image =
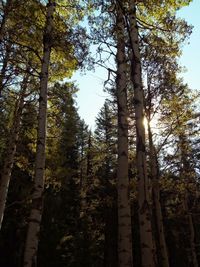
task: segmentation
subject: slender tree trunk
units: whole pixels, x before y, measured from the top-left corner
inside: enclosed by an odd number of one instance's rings
[[[105,233],[104,231],[105,237],[104,258],[104,267],[116,267],[118,266],[117,261],[117,209],[116,205],[112,205],[112,206],[107,207],[104,209],[105,223]]]
[[[84,180],[84,170],[83,166],[84,154],[84,142],[82,139],[81,144],[81,149],[80,156],[81,154],[80,163],[80,192],[83,188],[84,184],[83,178]]]
[[[0,45],[4,37],[6,28],[6,24],[8,16],[9,13],[12,7],[12,4],[13,0],[7,0],[5,5],[3,9],[4,11],[4,13],[3,13],[1,22],[0,27]]]
[[[112,153],[110,150],[110,146],[111,138],[110,134],[111,126],[109,114],[109,108],[107,102],[104,105],[104,119],[103,123],[105,134],[105,140],[104,140],[106,148],[105,149],[106,156],[103,163],[104,167],[104,180],[105,192],[106,196],[111,197],[112,201],[112,205],[106,204],[104,208],[104,224],[105,222],[104,233],[105,238],[104,247],[104,262],[103,267],[118,267],[118,216],[116,199],[116,193],[115,189],[111,183],[111,179],[113,179],[113,174],[111,168],[112,157]]]
[[[161,210],[160,196],[159,175],[159,169],[156,150],[154,145],[153,142],[152,134],[149,121],[148,122],[148,127],[149,147],[149,151],[150,169],[152,181],[153,201],[155,209],[155,218],[158,241],[159,247],[156,249],[160,252],[159,255],[158,263],[160,264],[159,266],[165,267],[169,267],[169,262],[166,243],[164,229],[163,223],[162,208]]]
[[[3,12],[0,26],[0,44],[2,43],[6,30],[6,24],[9,14],[13,7],[13,0],[7,0],[3,8]]]
[[[90,130],[88,140],[88,144],[87,159],[87,167],[86,171],[87,179],[90,178],[88,179],[92,178],[90,177],[92,173],[92,164],[91,159],[92,161],[91,153],[92,143],[91,136],[91,132]]]
[[[46,25],[43,38],[43,58],[41,71],[40,86],[39,110],[38,125],[37,143],[36,154],[35,173],[34,186],[34,190],[32,198],[32,207],[30,216],[29,220],[27,236],[25,248],[24,259],[24,267],[31,267],[36,266],[37,258],[37,251],[39,239],[40,226],[41,222],[42,212],[43,194],[44,184],[45,160],[46,129],[47,105],[47,96],[48,74],[52,42],[53,22],[53,16],[55,9],[55,1],[48,0],[47,8]]]
[[[117,91],[118,118],[118,157],[117,176],[118,198],[118,253],[119,267],[129,267],[133,266],[132,257],[132,244],[131,221],[131,213],[129,191],[128,166],[128,123],[127,118],[128,114],[127,105],[127,75],[126,77],[127,68],[125,50],[125,38],[124,34],[125,28],[123,13],[118,3],[117,4],[117,19],[116,24],[117,46],[117,55],[116,59],[117,63],[117,77],[116,81]]]
[[[0,230],[1,230],[4,214],[7,197],[9,186],[14,160],[19,133],[21,118],[22,113],[24,104],[24,100],[26,89],[27,89],[28,75],[25,75],[25,77],[22,83],[22,90],[21,90],[19,98],[16,103],[15,112],[13,118],[13,122],[11,130],[9,136],[8,144],[8,148],[6,153],[6,157],[5,159],[1,177],[0,186]]]
[[[189,211],[188,216],[189,221],[190,235],[190,242],[191,246],[192,258],[193,265],[194,267],[198,267],[199,266],[197,258],[196,248],[195,239],[195,232],[193,220],[192,215]]]
[[[194,267],[198,267],[199,266],[197,258],[195,240],[195,230],[192,215],[190,208],[188,204],[188,198],[189,200],[188,193],[188,186],[191,182],[195,182],[193,180],[193,176],[192,174],[193,172],[190,165],[189,161],[187,160],[188,146],[188,141],[186,136],[185,133],[183,133],[179,136],[180,144],[181,160],[182,166],[181,175],[185,182],[185,187],[186,185],[184,199],[185,212],[188,219],[189,228],[190,236],[189,240],[190,242],[191,257],[190,260],[192,262],[192,266]]]
[[[190,239],[190,246],[191,256],[190,261],[192,262],[192,266],[194,267],[198,267],[199,266],[197,258],[196,250],[195,239],[195,232],[193,220],[192,214],[189,210],[188,203],[188,194],[189,193],[185,192],[185,200],[184,198],[185,204],[184,202],[185,206],[186,216],[187,216],[189,225]]]
[[[130,39],[131,53],[131,78],[133,83],[134,89],[134,101],[136,124],[136,158],[138,181],[139,215],[140,238],[141,242],[142,267],[155,267],[154,251],[153,240],[152,236],[151,213],[151,205],[149,193],[149,184],[147,172],[146,155],[145,134],[145,130],[143,122],[144,120],[144,110],[143,91],[142,82],[141,61],[139,48],[138,29],[136,18],[136,8],[134,0],[129,0],[129,7],[128,26]]]
[[[2,92],[7,82],[6,78],[5,80],[6,76],[6,73],[9,60],[11,51],[11,44],[9,41],[6,46],[5,56],[2,63],[3,63],[2,66],[0,73],[0,98],[2,93]]]

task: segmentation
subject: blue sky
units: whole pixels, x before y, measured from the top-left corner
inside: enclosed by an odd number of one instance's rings
[[[187,7],[182,8],[178,13],[179,16],[185,18],[186,21],[190,24],[194,26],[193,31],[191,35],[189,40],[189,44],[185,44],[183,48],[183,52],[182,56],[180,60],[181,65],[185,66],[187,70],[187,72],[183,74],[184,81],[193,89],[198,89],[200,92],[200,0],[193,0],[193,2]]]
[[[103,91],[103,86],[104,82],[107,78],[107,73],[103,68],[98,67],[95,72],[88,72],[87,71],[85,75],[81,75],[78,71],[73,77],[73,81],[74,79],[80,90],[77,94],[77,102],[79,109],[79,114],[92,129],[94,129],[95,123],[95,119],[100,109],[103,105],[105,99],[108,95]],[[194,26],[193,31],[188,42],[184,46],[182,50],[182,55],[180,59],[180,64],[186,67],[187,71],[182,76],[187,84],[188,83],[189,87],[193,89],[200,89],[200,0],[195,0],[188,6],[183,8],[178,12],[178,16],[184,18],[190,24]]]

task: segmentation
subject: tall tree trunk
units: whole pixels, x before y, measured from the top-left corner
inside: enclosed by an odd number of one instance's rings
[[[104,208],[105,224],[105,228],[104,226],[105,232],[104,231],[105,236],[104,255],[104,267],[116,267],[118,266],[117,261],[117,206],[113,204],[112,206],[106,207]]]
[[[9,186],[14,160],[19,133],[21,118],[22,113],[24,104],[24,99],[27,88],[28,79],[28,75],[25,74],[25,78],[22,82],[22,87],[19,98],[16,103],[15,112],[14,111],[13,122],[12,127],[9,135],[8,146],[5,159],[1,177],[0,186],[0,230],[2,226],[2,225],[7,197]]]
[[[149,193],[149,184],[147,172],[146,155],[145,134],[145,130],[143,122],[144,120],[144,106],[142,81],[141,62],[139,47],[138,30],[136,19],[136,8],[134,0],[129,0],[128,28],[129,32],[130,39],[131,55],[131,78],[133,83],[134,89],[134,101],[136,124],[136,158],[138,181],[139,215],[140,238],[141,244],[142,267],[155,267],[154,251],[153,240],[152,236],[151,213],[151,205]]]
[[[157,242],[159,246],[157,250],[159,256],[158,260],[159,266],[164,267],[169,267],[169,262],[166,243],[164,229],[163,223],[162,208],[161,210],[160,196],[159,175],[159,169],[156,150],[154,145],[153,142],[152,134],[150,124],[148,119],[148,127],[149,147],[149,152],[150,170],[152,182],[152,190],[153,202],[155,210],[154,212],[155,216],[156,230],[158,238],[158,242]]]
[[[182,165],[181,172],[182,179],[183,179],[185,184],[184,203],[185,212],[188,219],[190,238],[189,237],[191,255],[190,262],[191,262],[193,267],[197,267],[199,266],[197,258],[196,248],[195,239],[195,231],[192,214],[190,210],[190,208],[188,204],[189,200],[188,191],[188,187],[190,183],[194,183],[194,178],[193,171],[189,162],[187,158],[188,150],[188,141],[185,133],[182,133],[179,137],[180,144],[181,160]]]
[[[4,37],[6,28],[6,24],[8,17],[9,13],[12,9],[12,6],[13,0],[7,0],[3,8],[3,12],[4,12],[2,16],[1,24],[0,25],[0,45]]]
[[[118,156],[117,177],[118,199],[118,253],[119,267],[130,267],[133,265],[132,258],[132,244],[131,221],[131,213],[129,191],[128,166],[128,123],[127,118],[128,114],[127,105],[127,75],[126,77],[127,68],[125,50],[125,35],[124,37],[125,26],[123,14],[122,10],[118,3],[117,4],[116,33],[117,39],[117,54],[116,58],[117,64],[117,77],[116,81],[117,91],[118,118]]]
[[[37,252],[38,245],[39,239],[40,226],[42,214],[43,193],[44,185],[45,159],[46,132],[47,103],[48,72],[50,60],[51,48],[52,44],[53,22],[53,16],[55,9],[55,1],[49,0],[47,6],[46,25],[43,38],[43,58],[41,71],[40,86],[39,110],[38,123],[37,143],[36,154],[35,173],[34,186],[34,190],[32,198],[32,206],[29,220],[27,236],[25,248],[24,259],[24,267],[31,267],[36,266]]]
[[[91,163],[92,159],[91,151],[92,147],[92,135],[90,130],[89,132],[88,143],[87,158],[87,171],[86,169],[87,180],[89,179],[90,181],[91,177],[90,177],[92,173],[92,161]],[[88,182],[90,182],[89,180]]]
[[[192,264],[193,267],[197,267],[199,266],[197,258],[196,250],[195,237],[195,231],[194,226],[192,213],[190,211],[188,205],[188,194],[189,193],[185,192],[185,200],[184,198],[185,204],[186,215],[188,218],[189,227],[190,239],[190,246],[191,256],[190,260]]]
[[[9,41],[6,45],[6,49],[4,58],[2,63],[2,67],[0,73],[0,98],[2,93],[2,92],[8,80],[9,79],[5,79],[6,77],[6,73],[8,65],[9,59],[10,59],[11,47],[12,45]]]

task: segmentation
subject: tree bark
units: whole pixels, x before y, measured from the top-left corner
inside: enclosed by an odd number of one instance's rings
[[[149,147],[149,153],[151,180],[152,178],[152,192],[153,200],[155,211],[155,217],[156,229],[158,238],[158,242],[159,246],[156,251],[159,252],[159,256],[158,260],[159,266],[165,267],[169,267],[169,262],[166,243],[164,229],[163,223],[162,208],[161,210],[160,196],[159,175],[159,169],[156,150],[154,145],[153,142],[152,134],[149,121],[148,122],[148,127]]]
[[[197,267],[199,266],[197,258],[196,250],[195,239],[195,232],[193,220],[192,214],[189,209],[188,204],[188,194],[189,193],[185,192],[185,200],[184,198],[185,204],[186,215],[188,218],[189,227],[190,237],[190,244],[191,256],[190,261],[191,259],[192,265],[193,267]]]
[[[22,89],[20,93],[19,99],[17,100],[14,114],[13,118],[13,122],[11,130],[9,136],[8,144],[8,148],[6,153],[6,157],[4,163],[0,184],[0,230],[1,230],[4,214],[7,197],[9,186],[11,175],[12,170],[14,162],[15,152],[16,154],[16,149],[19,133],[21,118],[22,112],[23,110],[25,93],[27,89],[28,75],[24,75],[26,76],[22,82]]]
[[[5,55],[2,64],[3,62],[2,67],[0,73],[0,98],[2,94],[2,90],[3,91],[8,80],[8,78],[6,81],[5,77],[6,79],[6,73],[8,65],[9,59],[10,59],[11,49],[12,44],[9,41],[6,45]]]
[[[12,6],[13,0],[7,0],[5,5],[3,9],[4,13],[2,16],[2,20],[0,26],[0,45],[4,37],[5,33],[6,24],[8,17],[9,13],[12,9]]]
[[[105,231],[104,233],[105,237],[104,254],[104,267],[116,267],[118,266],[117,257],[118,259],[117,250],[117,206],[115,205],[111,205],[113,206],[106,207],[104,208],[105,224],[105,228],[104,226]]]
[[[193,177],[194,177],[193,173],[194,173],[189,162],[187,158],[188,150],[188,141],[185,133],[181,133],[179,137],[180,145],[181,161],[182,165],[181,172],[182,179],[183,179],[185,183],[184,202],[185,212],[188,219],[189,228],[190,236],[189,240],[190,244],[191,256],[190,261],[192,262],[192,266],[194,267],[198,267],[199,266],[197,257],[195,241],[195,231],[192,214],[189,207],[188,202],[189,197],[188,194],[188,187],[190,183],[194,183]]]
[[[89,178],[89,180],[91,179],[92,169],[92,157],[91,153],[92,145],[92,136],[91,131],[89,131],[88,142],[87,157],[87,170],[86,168],[87,181]]]
[[[36,153],[35,173],[34,182],[34,190],[32,198],[32,207],[29,220],[27,236],[25,248],[24,259],[24,267],[31,267],[36,266],[37,251],[39,239],[40,226],[42,215],[42,210],[44,183],[45,161],[46,130],[47,104],[47,95],[48,77],[48,73],[52,43],[53,23],[53,16],[55,9],[55,1],[49,0],[47,5],[46,26],[44,31],[43,42],[43,58],[41,70],[40,85],[39,111],[38,122],[37,144]]]
[[[136,158],[138,181],[138,191],[139,213],[140,238],[141,244],[142,267],[155,267],[154,251],[153,240],[152,236],[151,213],[151,205],[149,193],[149,182],[147,172],[146,155],[145,132],[144,123],[143,125],[144,117],[144,106],[142,80],[141,61],[139,48],[138,29],[136,18],[136,8],[134,0],[130,0],[129,2],[128,27],[130,40],[131,54],[131,77],[134,88],[134,102],[136,125]]]
[[[118,121],[118,157],[117,176],[118,198],[118,255],[119,267],[129,267],[133,266],[132,253],[132,243],[131,220],[131,214],[130,201],[129,190],[128,167],[128,123],[127,118],[128,114],[127,105],[127,75],[126,77],[127,68],[125,50],[125,38],[124,34],[125,28],[125,24],[122,9],[117,2],[117,16],[116,25],[117,47],[117,54],[116,58],[117,64],[117,77],[116,81],[117,91]]]

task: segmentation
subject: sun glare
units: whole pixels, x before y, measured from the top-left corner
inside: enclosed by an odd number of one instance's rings
[[[154,133],[158,133],[159,131],[158,121],[158,117],[154,116],[151,120],[150,123],[151,131]],[[145,128],[145,133],[148,134],[148,121],[146,117],[147,116],[144,116],[143,123],[143,124]]]
[[[145,128],[145,131],[147,134],[148,130],[148,121],[146,117],[144,117],[143,122],[143,124]]]

